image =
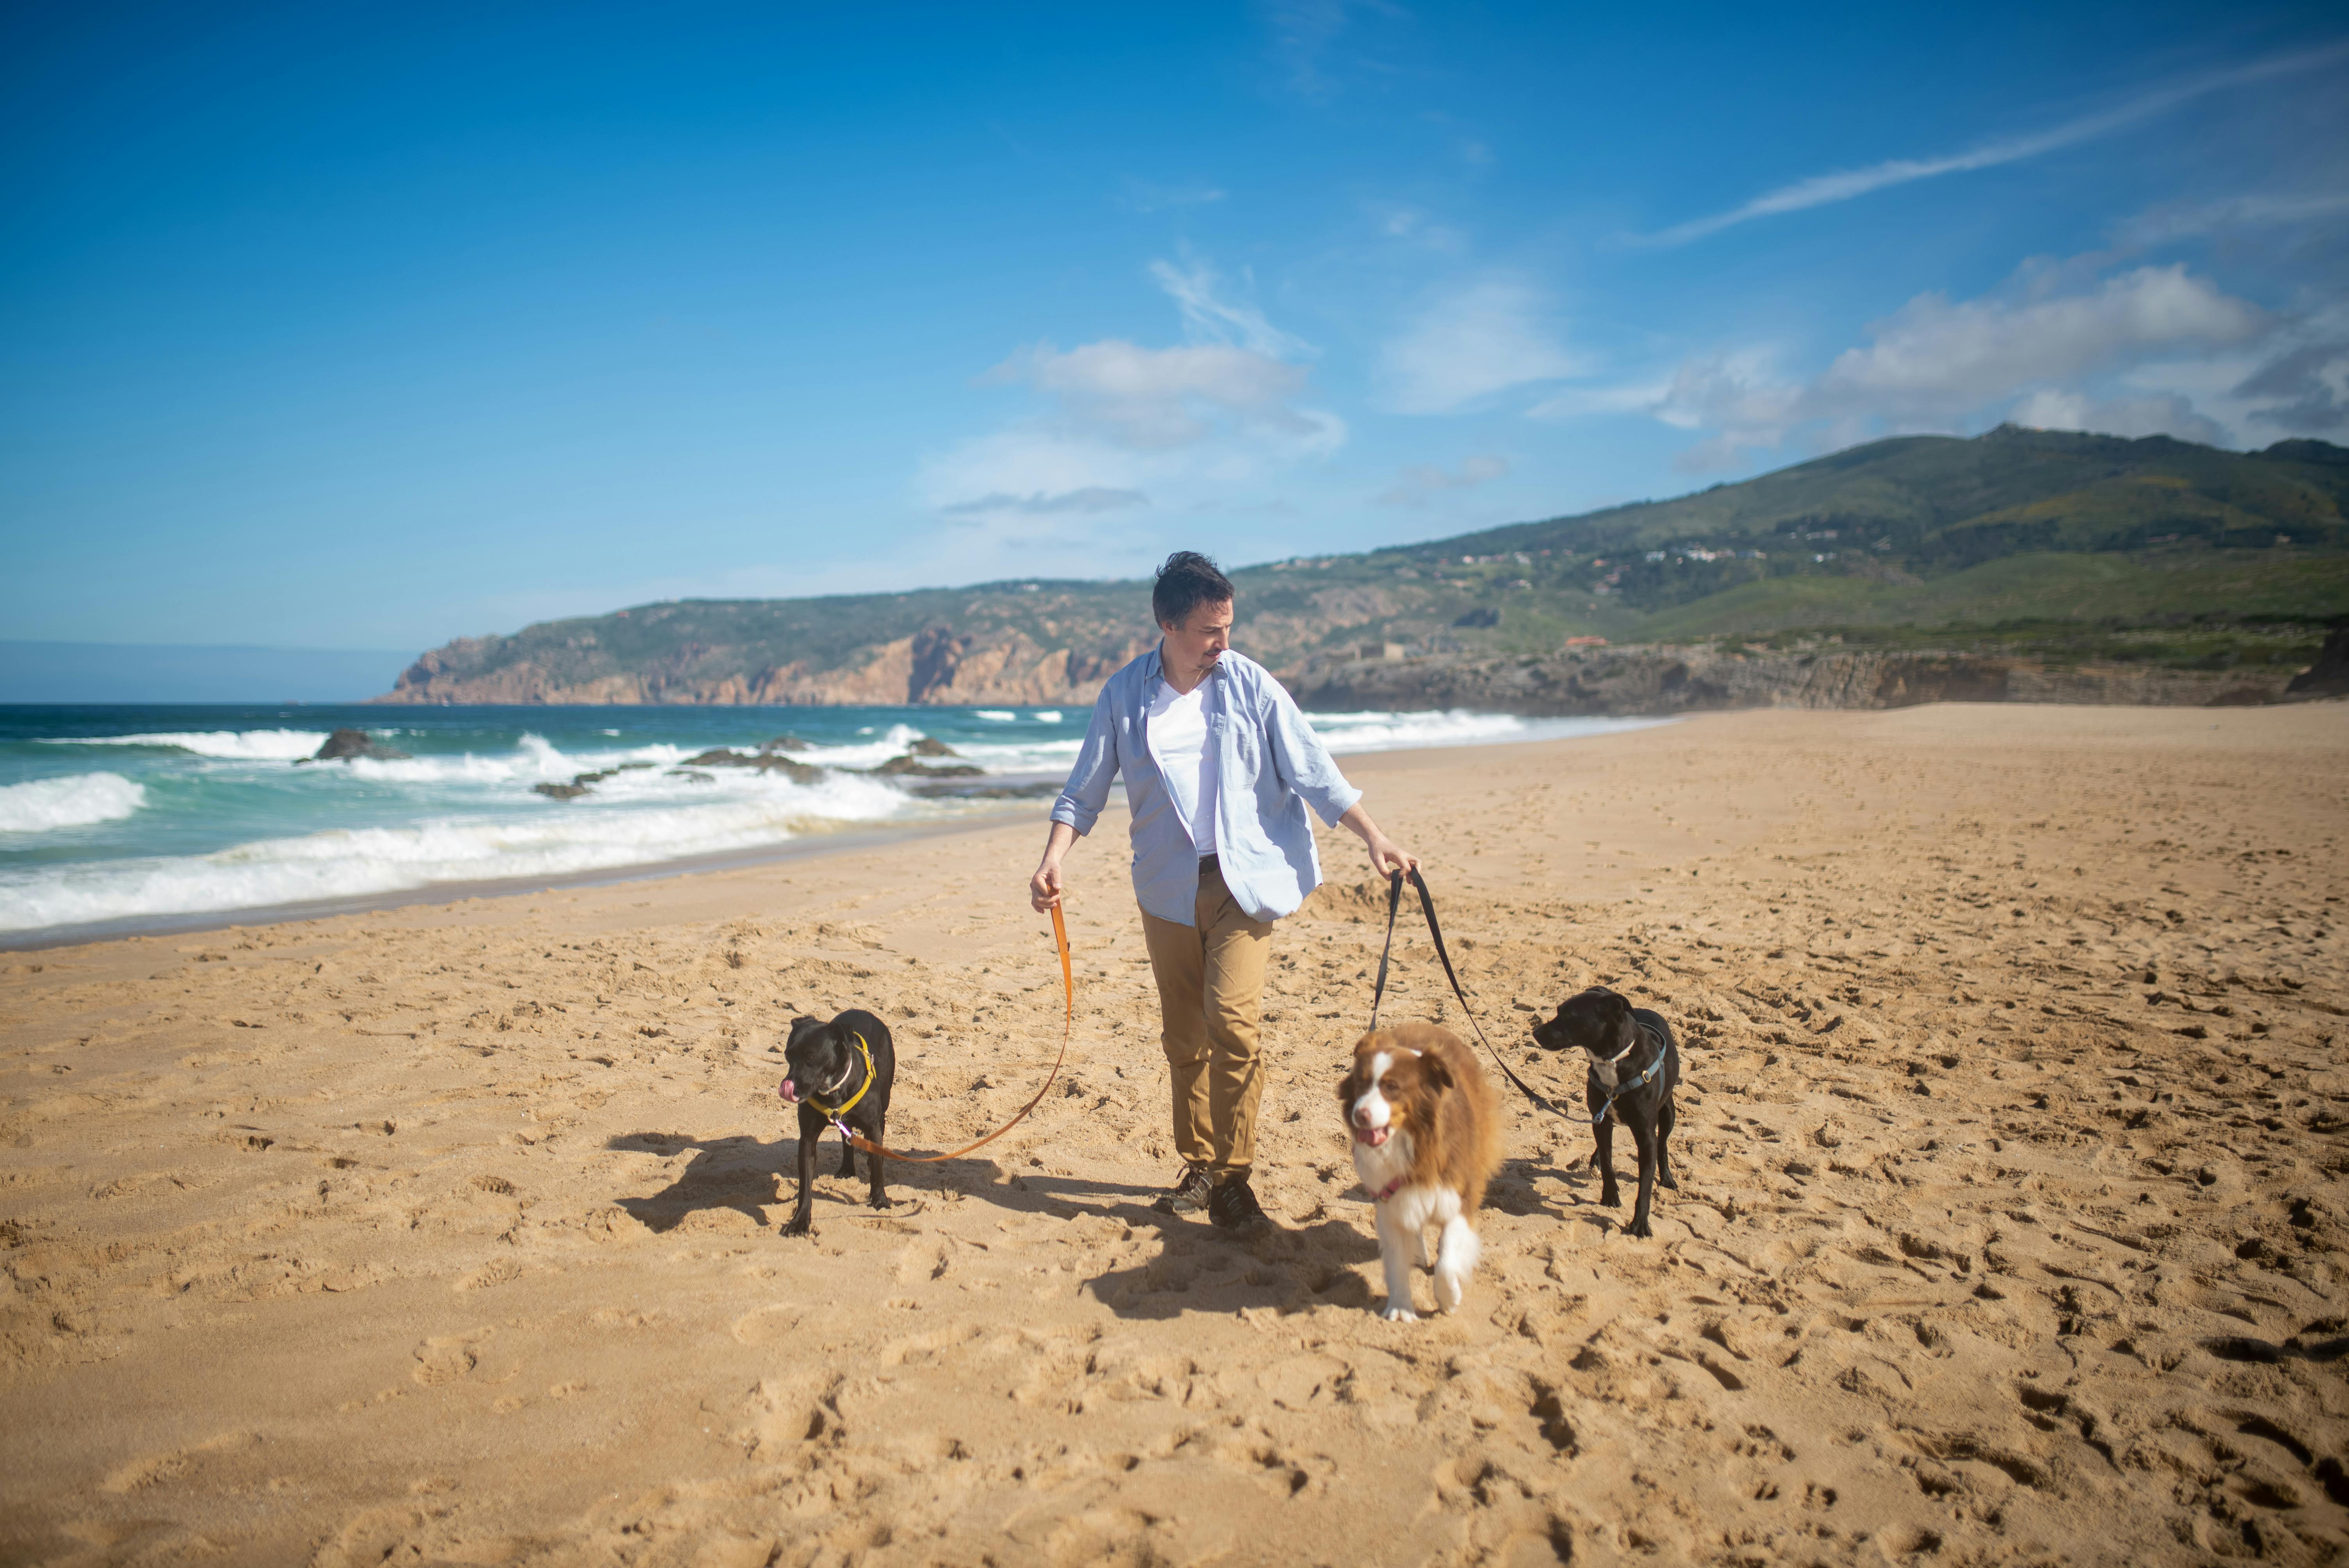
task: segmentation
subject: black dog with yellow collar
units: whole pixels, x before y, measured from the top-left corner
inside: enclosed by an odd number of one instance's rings
[[[795,1209],[782,1233],[794,1236],[810,1233],[818,1143],[827,1126],[844,1125],[875,1146],[885,1146],[885,1119],[895,1073],[894,1047],[888,1027],[871,1012],[851,1008],[826,1024],[810,1016],[793,1019],[785,1049],[787,1071],[778,1091],[782,1100],[798,1108],[799,1135],[797,1152],[798,1195]],[[871,1207],[887,1209],[883,1157],[868,1151]],[[841,1176],[855,1176],[856,1149],[843,1140]]]

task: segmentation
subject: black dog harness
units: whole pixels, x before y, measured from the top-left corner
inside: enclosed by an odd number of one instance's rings
[[[1638,1037],[1634,1047],[1628,1047],[1622,1055],[1627,1056],[1640,1043],[1653,1043],[1658,1047],[1655,1057],[1638,1077],[1628,1082],[1619,1082],[1591,1118],[1591,1124],[1594,1129],[1603,1122],[1618,1099],[1654,1080],[1665,1064],[1666,1055],[1661,1043],[1648,1027],[1634,1019],[1633,1027]],[[1590,1079],[1592,1086],[1598,1086],[1595,1071]]]

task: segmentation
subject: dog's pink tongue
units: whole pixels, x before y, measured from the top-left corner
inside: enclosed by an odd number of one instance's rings
[[[1360,1141],[1371,1147],[1381,1147],[1387,1140],[1391,1130],[1385,1127],[1367,1129],[1357,1128],[1355,1135]]]
[[[800,1098],[792,1079],[787,1078],[781,1081],[779,1095],[785,1102],[795,1103]]]

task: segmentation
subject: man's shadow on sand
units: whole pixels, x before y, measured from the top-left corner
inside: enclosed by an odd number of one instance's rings
[[[888,1180],[895,1202],[888,1212],[867,1209],[865,1181],[838,1176],[839,1155],[829,1136],[818,1152],[816,1197],[819,1229],[828,1206],[866,1217],[920,1212],[916,1196],[954,1191],[1010,1212],[1069,1220],[1089,1215],[1113,1220],[1160,1240],[1157,1254],[1130,1266],[1109,1269],[1085,1279],[1084,1291],[1125,1320],[1166,1320],[1193,1312],[1228,1313],[1257,1306],[1293,1311],[1319,1305],[1367,1309],[1380,1297],[1361,1267],[1380,1256],[1368,1203],[1327,1204],[1308,1221],[1282,1222],[1262,1238],[1238,1238],[1216,1231],[1202,1215],[1174,1216],[1150,1207],[1157,1188],[1009,1171],[990,1158],[968,1158],[935,1163],[889,1161]],[[666,1188],[648,1196],[618,1198],[618,1205],[656,1234],[673,1231],[698,1210],[732,1209],[762,1229],[781,1226],[796,1197],[796,1136],[764,1141],[743,1134],[707,1140],[673,1132],[641,1132],[612,1137],[606,1149],[670,1157],[690,1148],[695,1156]],[[1531,1161],[1509,1161],[1499,1206],[1510,1212],[1568,1216],[1532,1193],[1528,1176],[1567,1174]]]

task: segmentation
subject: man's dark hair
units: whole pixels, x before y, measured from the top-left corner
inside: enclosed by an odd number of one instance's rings
[[[1172,553],[1157,570],[1153,594],[1154,619],[1162,626],[1184,626],[1193,610],[1202,603],[1218,604],[1230,602],[1236,597],[1232,583],[1209,558],[1195,552],[1181,551]]]

